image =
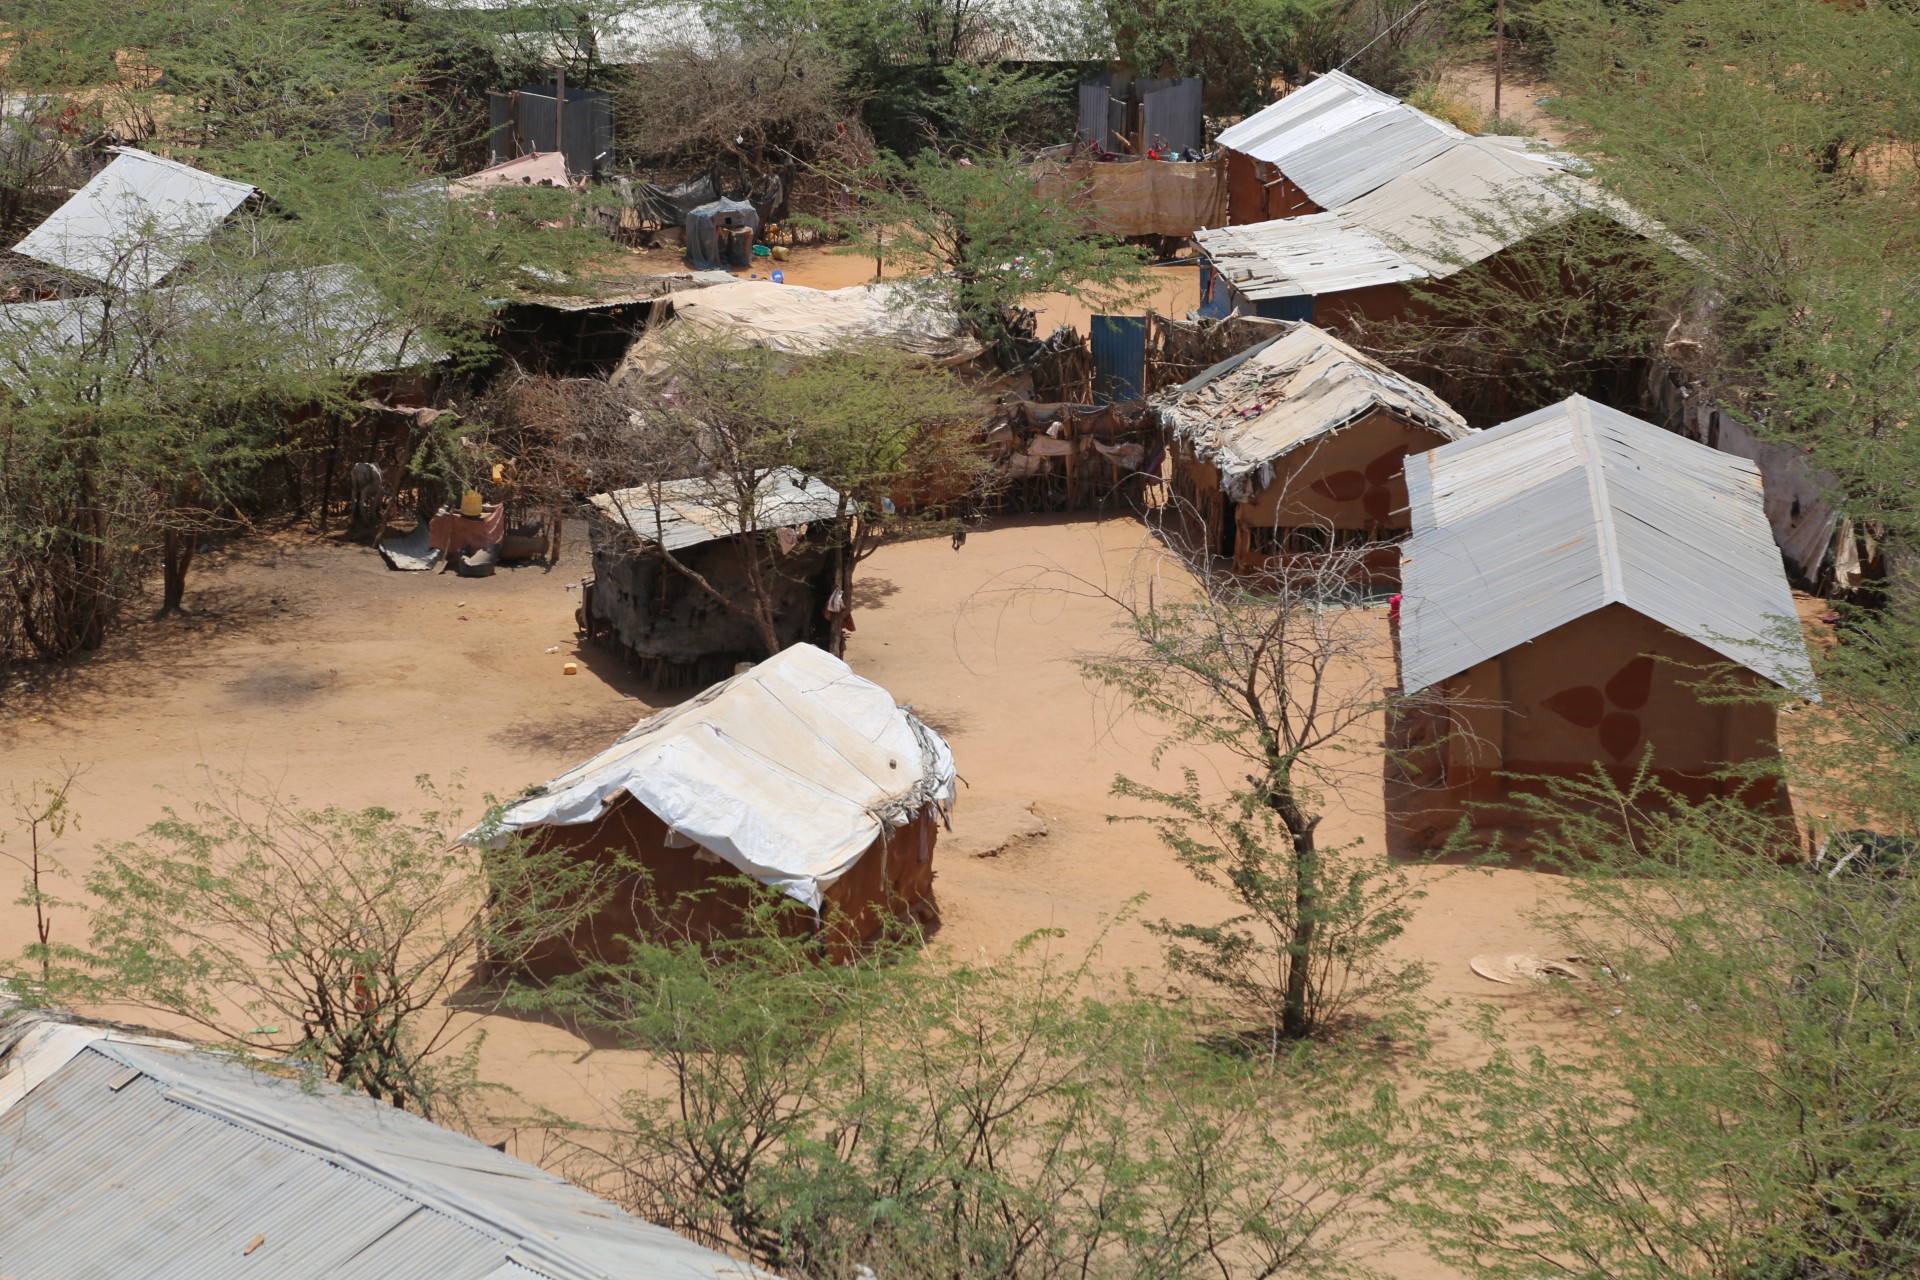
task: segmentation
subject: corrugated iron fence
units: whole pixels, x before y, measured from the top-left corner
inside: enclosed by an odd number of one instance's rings
[[[614,139],[610,102],[605,92],[566,89],[562,114],[551,87],[525,87],[511,93],[489,93],[489,163],[499,163],[534,151],[549,152],[555,150],[556,116],[560,116],[561,146],[570,174],[584,175],[609,166]]]

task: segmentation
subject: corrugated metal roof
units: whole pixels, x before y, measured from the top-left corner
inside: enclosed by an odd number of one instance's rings
[[[1811,690],[1812,672],[1802,644],[1782,643],[1783,625],[1796,617],[1791,593],[1763,506],[1759,472],[1754,465],[1578,396],[1407,460],[1413,535],[1402,552],[1401,662],[1404,687],[1412,693],[1614,602],[1624,605],[1788,689]]]
[[[1548,150],[1521,149],[1491,139],[1473,138],[1460,142],[1377,189],[1339,208],[1348,225],[1370,232],[1428,275],[1441,279],[1587,207],[1614,209],[1593,184],[1574,175],[1571,158]]]
[[[256,191],[252,186],[218,177],[147,152],[118,147],[114,160],[13,248],[17,254],[129,291],[152,288],[179,266],[193,246],[204,241]]]
[[[1467,136],[1460,130],[1346,74],[1333,70],[1219,134],[1217,144],[1273,164],[1323,210],[1341,205],[1382,185]]]
[[[1249,299],[1310,296],[1426,278],[1442,279],[1585,209],[1599,211],[1642,234],[1666,236],[1664,232],[1579,174],[1578,162],[1564,154],[1488,138],[1468,138],[1456,143],[1407,172],[1339,208],[1312,215],[1196,232],[1196,241],[1236,290]]]
[[[1376,236],[1347,222],[1339,212],[1326,212],[1293,218],[1197,231],[1193,238],[1220,274],[1243,297],[1256,301],[1280,297],[1317,296],[1391,282],[1414,280],[1428,274]]]
[[[1155,401],[1161,421],[1176,437],[1191,441],[1197,455],[1220,469],[1223,487],[1233,491],[1237,482],[1310,440],[1332,434],[1379,409],[1452,442],[1471,433],[1465,421],[1437,395],[1311,324],[1302,323],[1226,366],[1217,366]]]
[[[166,337],[196,324],[226,321],[283,336],[278,353],[303,368],[351,374],[382,373],[429,364],[445,357],[444,350],[430,337],[408,327],[359,273],[347,266],[333,265],[308,270],[273,273],[252,281],[249,291],[198,283],[113,299],[91,296],[0,306],[0,384],[23,388],[59,361],[77,356],[115,367],[123,376],[138,376],[151,361],[167,357]]]
[[[766,531],[835,518],[840,495],[829,486],[790,467],[780,467],[763,476],[753,494],[753,512],[742,512],[742,500],[731,478],[697,477],[594,495],[589,499],[599,511],[622,523],[642,540],[676,550],[738,535],[744,531]]]
[[[9,1274],[87,1279],[128,1276],[188,1280],[336,1277],[390,1280],[612,1280],[635,1276],[673,1280],[749,1280],[754,1269],[637,1219],[536,1167],[366,1097],[262,1074],[208,1053],[99,1038],[91,1041],[0,1115],[0,1250]]]

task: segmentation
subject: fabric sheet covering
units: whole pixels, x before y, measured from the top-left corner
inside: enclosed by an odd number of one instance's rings
[[[642,721],[612,746],[504,810],[497,827],[477,828],[467,842],[496,847],[513,834],[537,827],[593,823],[624,793],[641,802],[677,835],[819,911],[824,890],[855,864],[885,827],[904,827],[930,803],[944,816],[955,798],[955,767],[948,745],[876,684],[854,674],[844,662],[811,645],[796,645],[680,705]]]
[[[453,512],[440,512],[429,521],[429,545],[449,555],[464,551],[494,546],[501,542],[505,535],[505,506],[498,506],[481,518],[468,518]]]
[[[1033,168],[1035,191],[1041,198],[1084,212],[1091,230],[1119,237],[1150,235],[1185,237],[1200,229],[1226,223],[1227,194],[1223,159],[1192,163],[1149,160],[1097,161],[1082,158],[1066,162],[1042,159]]]
[[[673,324],[688,326],[701,333],[727,336],[742,346],[758,345],[788,355],[813,355],[846,345],[880,343],[936,359],[951,359],[977,352],[978,346],[963,338],[952,310],[917,299],[910,290],[891,283],[825,290],[753,280],[737,280],[696,290],[665,295],[673,304]],[[650,327],[633,345],[612,378],[616,386],[629,377],[649,378],[667,370],[665,343],[660,327]]]
[[[734,238],[723,251],[720,235],[721,227],[737,231],[758,229],[760,219],[751,203],[722,198],[689,211],[684,219],[685,262],[695,270],[722,270],[750,265],[751,256],[745,242]]]
[[[563,189],[569,186],[569,178],[563,155],[558,152],[534,152],[493,165],[466,176],[448,181],[447,188],[450,196],[457,198],[501,187],[520,187],[543,186]]]

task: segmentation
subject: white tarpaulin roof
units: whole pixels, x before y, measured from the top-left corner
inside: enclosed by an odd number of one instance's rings
[[[114,160],[13,248],[19,254],[101,282],[111,282],[129,291],[152,288],[179,265],[191,247],[205,240],[256,191],[251,185],[224,179],[153,154],[129,148],[117,148]]]
[[[623,793],[636,799],[680,836],[755,878],[819,910],[823,891],[852,866],[887,826],[904,826],[930,802],[945,814],[955,798],[955,767],[948,745],[881,688],[822,650],[805,644],[792,647],[682,704],[644,720],[610,747],[503,810],[498,824],[468,833],[469,842],[498,846],[511,834],[545,826],[596,822]]]
[[[817,355],[838,347],[879,343],[939,360],[965,354],[973,345],[962,337],[953,310],[931,302],[910,287],[890,283],[826,290],[763,281],[737,280],[666,297],[673,305],[674,323],[745,346],[761,346],[785,355]],[[612,377],[616,384],[633,375],[648,376],[665,366],[665,341],[658,328],[651,328],[636,341]]]

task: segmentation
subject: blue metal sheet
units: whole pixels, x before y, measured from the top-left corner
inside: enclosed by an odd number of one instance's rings
[[[1094,398],[1096,404],[1140,399],[1144,395],[1146,322],[1144,316],[1116,316],[1094,315],[1091,320],[1091,342],[1093,361]]]
[[[1314,317],[1314,297],[1305,295],[1262,299],[1254,305],[1254,315],[1264,318],[1293,321],[1312,321]]]

